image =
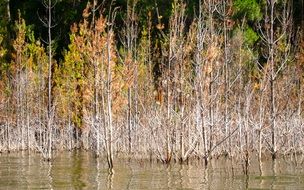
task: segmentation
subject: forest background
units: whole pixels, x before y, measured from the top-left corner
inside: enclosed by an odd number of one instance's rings
[[[274,159],[278,156],[291,154],[298,155],[304,152],[303,87],[304,51],[304,0],[296,0],[151,0],[82,1],[78,0],[30,0],[24,1],[0,0],[0,27],[0,151],[28,150],[41,152],[44,158],[51,160],[54,150],[70,150],[75,148],[92,149],[97,156],[106,155],[110,169],[113,166],[113,156],[122,155],[144,158],[155,158],[165,163],[173,161],[185,161],[191,158],[200,158],[207,164],[211,158],[223,155],[243,159],[245,166],[249,164],[250,157],[257,155],[260,161],[263,156],[270,155]]]

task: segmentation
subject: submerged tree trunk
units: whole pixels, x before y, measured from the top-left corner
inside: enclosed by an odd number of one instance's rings
[[[111,53],[114,51],[111,48],[112,43],[111,45],[112,40],[111,39],[113,34],[112,33],[112,28],[113,26],[111,25],[108,31],[107,36],[107,46],[106,44],[107,52],[107,91],[106,95],[107,101],[107,129],[108,127],[107,134],[107,160],[110,174],[111,173],[113,173],[113,145],[112,147],[113,139],[113,130],[112,111],[112,79],[113,81],[112,74],[112,57]],[[112,14],[112,16],[113,21],[115,18],[115,14],[117,13],[113,12],[114,16]],[[112,24],[114,24],[112,20],[111,19]]]

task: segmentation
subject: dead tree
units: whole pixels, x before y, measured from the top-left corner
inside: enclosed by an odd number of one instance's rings
[[[278,148],[277,146],[278,142],[278,131],[277,118],[278,114],[277,99],[277,85],[276,81],[281,72],[285,69],[290,53],[290,41],[292,32],[291,31],[292,25],[291,2],[286,0],[279,2],[276,0],[269,0],[266,4],[264,11],[264,20],[262,20],[262,24],[259,25],[260,33],[266,49],[267,49],[265,57],[267,58],[267,63],[265,71],[267,76],[268,81],[269,97],[269,120],[271,131],[271,140],[270,147],[272,159],[276,159]],[[283,50],[280,50],[279,43],[284,45]],[[277,12],[282,12],[278,16]]]
[[[43,0],[42,3],[44,7],[47,11],[47,16],[43,18],[38,15],[40,20],[47,29],[48,33],[48,38],[46,42],[48,46],[48,82],[47,86],[48,91],[47,116],[47,128],[48,138],[47,143],[48,141],[47,147],[45,147],[47,151],[44,155],[45,159],[49,161],[52,159],[52,136],[53,130],[54,109],[52,101],[53,101],[52,94],[52,63],[53,59],[52,48],[52,28],[56,27],[55,26],[53,22],[53,16],[52,12],[57,3],[57,0],[55,2],[51,0]]]

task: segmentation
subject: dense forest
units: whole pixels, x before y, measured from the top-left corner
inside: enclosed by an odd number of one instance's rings
[[[46,160],[52,160],[54,151],[67,150],[78,148],[95,151],[96,156],[104,156],[110,168],[113,168],[113,158],[119,156],[156,159],[164,163],[169,163],[173,161],[183,162],[191,158],[201,159],[206,165],[210,159],[220,156],[225,156],[242,160],[247,168],[252,156],[264,157],[269,156],[275,159],[279,156],[292,155],[303,160],[304,142],[303,94],[304,82],[304,0],[298,0],[115,0],[29,0],[25,1],[7,0],[0,0],[0,152],[25,150],[40,152]]]

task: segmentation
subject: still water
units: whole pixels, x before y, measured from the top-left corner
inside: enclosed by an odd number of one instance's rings
[[[304,170],[302,165],[296,165],[290,160],[278,160],[275,164],[270,160],[264,162],[260,170],[256,163],[252,162],[249,175],[243,175],[242,168],[239,163],[233,163],[228,160],[218,160],[214,161],[206,168],[198,162],[194,162],[188,165],[182,165],[176,164],[166,165],[158,163],[151,163],[147,161],[138,161],[116,160],[115,165],[115,173],[109,176],[105,160],[94,158],[93,154],[81,151],[79,152],[67,152],[57,153],[53,162],[49,163],[43,161],[39,155],[34,154],[20,153],[0,154],[0,189],[104,189],[118,189],[116,190],[128,189],[136,190],[145,189],[229,189],[233,190],[238,189],[304,189]]]

